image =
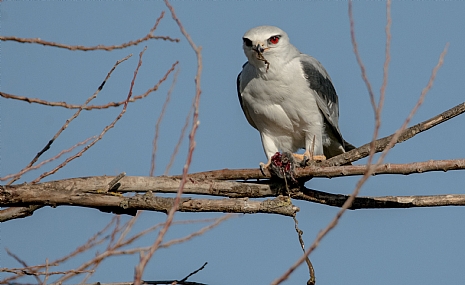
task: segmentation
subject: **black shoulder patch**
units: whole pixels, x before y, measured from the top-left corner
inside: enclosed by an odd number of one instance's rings
[[[309,87],[317,92],[319,96],[320,96],[329,104],[327,105],[337,104],[338,102],[337,94],[333,85],[329,78],[325,77],[314,65],[310,63],[305,61],[301,61],[301,63],[304,73],[306,79],[309,84]]]

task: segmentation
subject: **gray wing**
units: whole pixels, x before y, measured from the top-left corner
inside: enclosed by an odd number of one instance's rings
[[[338,137],[340,142],[345,144],[338,126],[339,110],[337,94],[329,76],[321,64],[315,58],[301,53],[300,59],[305,78],[306,78],[310,88],[316,91],[317,94],[316,99],[318,107],[324,116],[326,122],[331,128],[334,134]]]
[[[237,91],[240,104],[246,118],[250,125],[254,127],[254,128],[258,130],[258,129],[253,121],[250,116],[248,112],[247,108],[244,107],[244,105],[241,92],[242,91],[241,86],[241,78],[242,72],[240,72],[237,77]],[[247,62],[243,65],[243,69],[249,63]]]

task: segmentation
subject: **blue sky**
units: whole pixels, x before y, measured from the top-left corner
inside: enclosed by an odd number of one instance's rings
[[[175,61],[179,60],[179,77],[161,128],[156,174],[163,174],[184,123],[194,95],[195,56],[162,1],[4,1],[0,3],[1,23],[0,34],[36,38],[73,45],[118,44],[144,36],[163,10],[167,12],[155,34],[181,38],[180,44],[154,40],[124,50],[83,52],[10,42],[1,42],[0,90],[13,94],[76,104],[83,103],[97,88],[115,62],[133,52],[133,57],[118,67],[94,103],[99,104],[126,98],[140,51],[148,45],[134,89],[135,96],[153,86]],[[191,172],[228,168],[254,168],[265,159],[258,132],[248,125],[237,100],[236,77],[246,59],[242,51],[242,34],[256,25],[275,25],[285,30],[296,47],[318,59],[329,72],[339,96],[341,130],[346,140],[358,146],[371,140],[373,125],[373,112],[351,47],[347,1],[173,1],[173,5],[180,19],[196,44],[202,46],[203,65],[200,122]],[[318,284],[462,284],[465,264],[464,226],[461,222],[465,209],[460,207],[443,208],[362,210],[348,212],[312,255]],[[465,3],[461,1],[394,1],[392,5],[392,37],[391,62],[381,136],[389,135],[399,127],[415,103],[446,43],[450,43],[449,51],[432,89],[411,124],[415,124],[434,116],[464,101],[465,51]],[[144,274],[144,280],[161,280],[181,278],[208,261],[207,267],[189,280],[211,284],[268,284],[284,272],[301,254],[292,219],[275,215],[242,215],[227,221],[215,229],[186,243],[157,251]],[[130,175],[149,175],[154,127],[172,80],[171,75],[157,92],[143,100],[130,104],[124,117],[91,150],[47,180],[98,175],[116,175],[123,171]],[[0,224],[0,263],[2,267],[18,267],[17,263],[5,253],[5,247],[31,264],[52,260],[74,249],[106,224],[113,216],[96,210],[71,207],[43,208],[27,218]],[[27,164],[75,111],[55,108],[0,98],[0,176],[16,172]],[[392,163],[463,158],[464,116],[453,119],[395,147],[385,160]],[[386,9],[383,1],[355,1],[354,18],[359,49],[375,91],[379,94],[384,60]],[[463,193],[463,171],[405,176],[374,176],[362,187],[362,196],[451,194]],[[99,133],[121,110],[115,109],[85,112],[74,121],[43,157],[48,158],[86,138]],[[306,202],[294,201],[301,210],[297,216],[306,244],[310,245],[317,234],[334,216],[338,209]],[[136,257],[108,259],[90,281],[113,282],[132,280]],[[307,183],[308,187],[328,192],[346,194],[352,192],[358,177],[328,179],[314,179]],[[165,214],[145,212],[137,225],[140,230],[165,220]],[[167,238],[182,237],[203,225],[189,225],[170,228]],[[170,174],[181,174],[188,149],[184,142]],[[302,265],[285,284],[302,284],[308,280],[307,269]],[[195,214],[177,213],[176,220],[217,217],[222,214]],[[66,265],[66,269],[81,263],[93,255],[86,255]],[[42,172],[36,171],[24,176],[20,182],[31,181]],[[139,243],[145,246],[154,240],[152,236]]]

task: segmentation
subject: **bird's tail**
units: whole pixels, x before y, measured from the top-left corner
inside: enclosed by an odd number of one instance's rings
[[[344,150],[347,152],[356,148],[355,146],[348,142],[344,140],[343,139],[344,145]]]

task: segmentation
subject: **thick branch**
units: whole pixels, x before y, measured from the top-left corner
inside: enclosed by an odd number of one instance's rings
[[[454,159],[452,160],[433,160],[422,162],[418,162],[403,164],[391,164],[389,163],[380,165],[373,171],[372,175],[387,174],[399,174],[408,175],[410,174],[427,172],[438,171],[458,170],[465,169],[465,159]],[[296,177],[307,177],[309,176],[334,178],[332,177],[363,175],[367,171],[367,167],[364,165],[350,165],[348,166],[318,167],[313,166],[298,170]]]
[[[434,160],[402,164],[393,164],[389,163],[380,165],[373,171],[373,175],[388,174],[399,174],[406,175],[425,172],[457,170],[465,169],[465,159],[454,159],[452,160]],[[300,179],[307,180],[314,177],[325,177],[329,178],[345,176],[350,176],[363,175],[367,170],[367,165],[356,165],[334,166],[325,167],[320,164],[309,166],[302,168],[296,168],[295,178]],[[221,180],[242,180],[265,179],[271,178],[270,174],[263,176],[259,169],[225,169],[219,170],[195,173],[190,175],[191,179],[208,180],[212,180],[216,179]]]
[[[330,159],[305,168],[297,168],[296,178],[327,177],[333,177],[355,175],[363,175],[366,166],[350,166],[336,167],[353,162],[368,156],[370,152],[370,142],[358,148]],[[450,170],[463,169],[464,159],[448,160],[433,161],[405,164],[390,164],[380,165],[377,169],[374,174],[405,174],[418,173],[430,171],[445,171]],[[397,143],[403,142],[413,137],[418,134],[442,123],[465,112],[465,102],[464,102],[430,119],[406,129],[398,138]],[[269,172],[264,176],[258,169],[241,169],[233,170],[227,169],[203,172],[192,174],[189,177],[200,179],[242,180],[272,178]],[[379,139],[375,143],[375,152],[380,152],[384,150],[394,135],[395,134]]]
[[[393,208],[402,208],[425,207],[454,206],[465,206],[465,194],[455,194],[453,195],[441,195],[419,196],[394,196],[372,197],[356,197],[352,205],[349,209],[353,210],[358,209]],[[341,207],[350,195],[344,195],[327,193],[302,187],[300,191],[294,192],[291,196],[291,198],[309,201],[336,207]]]
[[[115,177],[109,176],[77,178],[34,184],[26,184],[7,186],[0,186],[0,206],[59,205],[69,205],[86,207],[120,213],[133,213],[138,210],[147,210],[165,212],[169,211],[173,204],[173,199],[153,196],[151,192],[176,193],[179,187],[180,179],[173,177],[141,177],[127,176],[121,179],[118,185],[111,191],[126,192],[148,192],[144,195],[137,195],[130,197],[124,197],[117,193],[107,193],[108,184]],[[332,194],[310,189],[297,185],[292,186],[287,191],[285,185],[279,181],[262,180],[255,183],[231,181],[188,179],[184,187],[184,194],[194,194],[229,197],[229,199],[199,199],[183,198],[180,205],[179,211],[190,212],[222,212],[245,213],[272,213],[290,216],[294,215],[298,209],[292,205],[290,201],[278,195],[288,193],[294,199],[304,200],[332,206],[341,207],[348,197],[347,195]],[[351,209],[370,208],[396,208],[450,206],[465,206],[465,195],[434,195],[432,196],[364,197],[357,197]],[[257,201],[250,200],[247,198],[277,197],[275,200]],[[1,221],[12,219],[7,217]]]
[[[23,218],[30,216],[34,213],[34,211],[38,209],[44,207],[40,205],[30,205],[26,207],[13,207],[5,209],[0,211],[0,222],[4,222],[5,221],[14,219]]]
[[[104,191],[103,185],[88,184],[80,190],[77,185],[84,185],[79,183],[83,179],[72,179],[33,185],[25,184],[13,186],[2,186],[0,189],[0,206],[5,206],[12,207],[34,205],[47,205],[51,206],[68,205],[94,208],[109,212],[126,213],[132,214],[138,210],[146,210],[157,211],[166,213],[170,211],[174,204],[174,199],[170,198],[158,197],[153,196],[150,191],[142,195],[137,195],[129,197],[124,197],[118,194],[111,194]],[[182,198],[178,210],[182,212],[219,212],[242,213],[271,213],[292,216],[298,211],[298,208],[293,206],[289,199],[285,199],[281,197],[273,200],[257,201],[250,201],[246,198],[242,199],[216,199],[218,200]],[[100,177],[99,181],[111,180],[111,177]],[[91,182],[91,179],[86,182]]]
[[[418,134],[427,130],[444,122],[465,112],[465,102],[464,102],[432,118],[406,129],[400,135],[396,143],[401,143],[413,137]],[[368,156],[370,152],[370,143],[368,143],[356,149],[330,159],[321,163],[320,166],[333,166],[342,165],[353,162]],[[395,133],[391,135],[380,139],[375,142],[375,152],[381,152],[386,148]]]

